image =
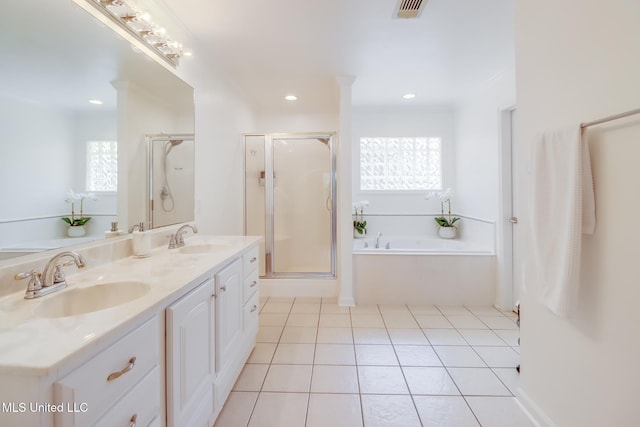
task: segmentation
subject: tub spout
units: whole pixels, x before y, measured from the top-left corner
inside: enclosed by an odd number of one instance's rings
[[[375,242],[375,246],[374,246],[376,249],[380,247],[379,242],[380,244],[380,238],[382,235],[381,231],[380,233],[379,231],[376,236]]]

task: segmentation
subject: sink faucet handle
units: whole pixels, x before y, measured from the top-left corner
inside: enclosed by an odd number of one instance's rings
[[[14,276],[14,279],[17,280],[30,279],[27,286],[27,292],[34,291],[38,290],[42,288],[41,275],[37,270],[34,269],[29,272],[19,273]]]
[[[52,285],[64,282],[66,281],[65,275],[63,270],[62,269],[62,265],[71,265],[67,263],[63,263],[65,264],[56,264],[55,266],[55,270],[53,274],[52,283]],[[70,264],[74,264],[73,260]]]

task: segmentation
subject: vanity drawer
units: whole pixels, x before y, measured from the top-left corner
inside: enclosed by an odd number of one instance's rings
[[[243,291],[243,298],[244,296],[243,302],[246,303],[252,296],[256,294],[257,290],[258,290],[259,280],[257,272],[253,272],[255,273],[249,275],[244,278]]]
[[[63,412],[58,414],[57,425],[70,426],[80,426],[89,425],[101,416],[105,410],[123,396],[153,368],[158,364],[160,348],[160,319],[156,316],[121,339],[108,348],[79,367],[55,384],[54,391],[57,403],[67,405],[84,405],[86,412]]]
[[[256,292],[244,306],[244,319],[243,328],[245,332],[254,329],[256,334],[258,330],[259,320],[259,300],[258,295]]]
[[[148,426],[160,414],[160,371],[157,365],[130,391],[99,420],[93,427],[127,427],[135,425],[138,426]]]
[[[252,272],[252,271],[257,270],[259,263],[258,259],[259,255],[259,250],[258,246],[254,246],[248,251],[243,255],[243,273],[245,276]]]

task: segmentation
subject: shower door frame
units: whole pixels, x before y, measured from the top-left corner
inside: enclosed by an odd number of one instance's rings
[[[335,132],[316,132],[310,133],[299,132],[295,133],[249,133],[243,134],[243,186],[244,234],[247,234],[246,171],[246,156],[247,152],[246,137],[264,137],[265,198],[265,275],[259,277],[269,279],[320,279],[335,280],[337,276],[337,222],[336,199],[337,195],[336,172],[336,153],[334,145]],[[274,140],[317,139],[323,139],[328,138],[328,142],[330,166],[330,195],[326,202],[331,204],[330,216],[331,220],[330,231],[331,235],[330,272],[276,272],[274,255],[275,245],[274,233],[275,227],[274,202]]]

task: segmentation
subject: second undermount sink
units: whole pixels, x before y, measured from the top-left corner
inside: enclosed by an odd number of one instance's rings
[[[41,305],[36,310],[37,315],[47,318],[56,318],[73,316],[90,313],[114,307],[131,301],[141,297],[148,293],[150,289],[149,285],[143,282],[131,281],[122,281],[118,282],[104,283],[86,287],[72,289],[50,297],[42,301]]]
[[[204,243],[192,244],[187,244],[179,249],[180,253],[187,254],[199,254],[212,253],[217,251],[226,249],[232,246],[231,242],[221,240]]]

